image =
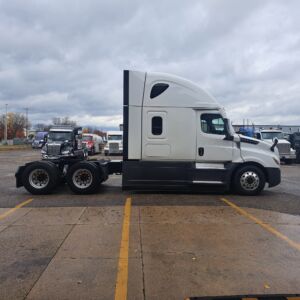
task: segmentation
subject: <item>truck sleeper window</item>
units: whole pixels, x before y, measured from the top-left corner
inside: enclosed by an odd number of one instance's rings
[[[152,134],[155,135],[161,135],[162,133],[162,117],[156,116],[152,118]]]
[[[202,132],[206,133],[211,134],[225,135],[225,130],[224,121],[221,115],[219,114],[202,114],[201,117],[201,126]]]

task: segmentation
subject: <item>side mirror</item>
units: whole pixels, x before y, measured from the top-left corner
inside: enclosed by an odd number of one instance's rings
[[[224,120],[224,121],[225,138],[223,139],[226,140],[232,141],[234,140],[234,136],[231,134],[229,125],[229,121],[226,117]]]
[[[273,153],[275,148],[278,143],[278,138],[275,137],[274,140],[273,144],[270,148],[270,149]]]
[[[260,133],[256,133],[256,138],[260,140],[261,140],[261,134]]]

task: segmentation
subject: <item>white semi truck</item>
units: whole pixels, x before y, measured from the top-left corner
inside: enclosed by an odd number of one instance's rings
[[[107,142],[104,148],[104,153],[107,157],[107,155],[116,154],[122,155],[123,153],[123,131],[108,131],[107,134]]]
[[[87,161],[75,159],[32,162],[20,167],[16,174],[17,187],[23,186],[33,194],[43,194],[51,192],[63,177],[73,192],[83,194],[95,192],[103,181],[107,179],[109,175],[122,173],[122,189],[127,190],[173,190],[186,191],[197,190],[205,186],[220,186],[227,190],[233,189],[237,193],[249,195],[256,195],[262,191],[266,183],[271,187],[279,185],[281,178],[279,154],[276,145],[277,140],[271,145],[262,141],[236,134],[227,118],[224,110],[214,98],[197,85],[185,79],[166,74],[124,70],[123,117],[123,161],[99,160]]]
[[[257,140],[258,139],[264,141],[270,144],[272,144],[275,138],[279,139],[276,147],[277,147],[279,152],[280,160],[288,164],[295,162],[296,158],[296,152],[295,150],[291,148],[291,143],[284,138],[284,134],[282,130],[276,129],[263,129],[256,133]]]

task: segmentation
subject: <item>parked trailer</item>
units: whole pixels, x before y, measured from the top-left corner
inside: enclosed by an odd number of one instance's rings
[[[79,159],[65,158],[32,162],[20,167],[16,174],[17,187],[23,186],[33,194],[43,194],[51,192],[59,182],[66,180],[73,192],[81,194],[93,193],[111,174],[122,174],[122,189],[127,190],[184,190],[188,191],[206,186],[220,186],[227,190],[233,188],[238,194],[255,195],[262,191],[266,183],[271,187],[279,184],[281,179],[279,153],[276,147],[276,138],[273,145],[256,139],[236,134],[226,116],[225,110],[220,106],[214,98],[192,82],[172,75],[157,73],[150,73],[125,70],[124,76],[123,117],[124,121],[123,134],[123,161],[98,160],[84,161]]]

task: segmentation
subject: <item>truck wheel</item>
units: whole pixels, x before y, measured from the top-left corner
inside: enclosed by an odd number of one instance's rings
[[[58,183],[59,179],[59,173],[57,167],[53,163],[41,161],[39,162],[35,162],[27,166],[24,171],[22,175],[22,180],[23,184],[27,191],[33,194],[47,194],[51,193]]]
[[[245,166],[238,169],[235,174],[233,180],[233,186],[236,192],[243,195],[256,195],[260,193],[263,189],[265,185],[266,178],[264,172],[258,167],[248,165],[250,166]]]
[[[100,173],[96,165],[86,161],[82,161],[84,162],[79,162],[73,165],[68,171],[66,179],[69,186],[72,191],[77,194],[90,194],[96,192],[99,187],[101,180]]]

